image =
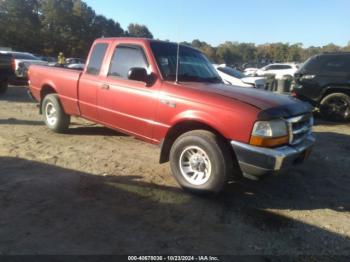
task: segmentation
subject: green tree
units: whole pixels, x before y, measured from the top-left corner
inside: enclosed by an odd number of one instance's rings
[[[288,51],[288,58],[287,60],[291,62],[297,62],[302,60],[302,45],[301,43],[297,43],[297,44],[290,45]]]
[[[273,60],[273,55],[271,51],[270,45],[268,44],[263,44],[265,45],[260,45],[256,47],[257,51],[256,52],[257,60],[265,61],[269,61]]]
[[[145,25],[141,25],[133,23],[130,23],[128,27],[127,35],[131,37],[135,37],[148,38],[153,39],[153,35],[152,34],[149,30]]]
[[[101,37],[115,37],[124,35],[124,31],[117,22],[99,15],[96,15],[94,11],[81,0],[41,0],[41,10],[42,14],[41,18],[42,28],[42,37],[45,43],[44,50],[45,53],[53,55],[62,50],[66,55],[73,56],[86,56],[90,46],[95,39]]]
[[[343,48],[343,51],[346,52],[350,52],[350,41],[349,41],[347,46]]]
[[[2,0],[0,3],[0,46],[7,46],[17,50],[25,51],[38,52],[41,50],[40,29],[39,8],[39,4],[37,0]]]
[[[322,47],[322,52],[338,52],[340,51],[340,47],[332,43],[329,44]]]
[[[198,39],[194,39],[191,44],[187,44],[190,45],[193,47],[198,49],[206,55],[213,63],[217,62],[216,49],[207,43],[199,40]]]
[[[239,43],[237,46],[238,51],[241,55],[241,61],[239,62],[248,62],[255,61],[257,57],[257,51],[255,45],[251,43]]]
[[[66,56],[86,56],[90,46],[94,39],[101,37],[113,37],[125,35],[124,31],[119,24],[113,20],[97,15],[83,0],[0,0],[0,46],[7,46],[19,51],[26,51],[56,56],[58,52],[64,52]]]
[[[242,55],[238,47],[238,43],[228,41],[223,44],[219,45],[217,48],[217,52],[216,54],[218,58],[218,62],[221,63],[225,63],[230,65],[238,63],[243,62]]]

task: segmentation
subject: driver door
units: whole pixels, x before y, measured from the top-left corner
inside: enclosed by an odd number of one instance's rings
[[[115,47],[109,68],[107,76],[104,77],[101,87],[98,91],[97,99],[99,119],[107,125],[125,132],[147,140],[151,140],[155,115],[156,107],[158,101],[157,97],[158,91],[157,85],[148,86],[143,82],[131,80],[128,79],[129,70],[134,67],[149,69],[149,64],[143,48],[138,45],[130,45],[120,44]]]

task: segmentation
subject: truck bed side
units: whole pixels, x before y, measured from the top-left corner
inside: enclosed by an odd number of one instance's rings
[[[69,69],[53,67],[44,66],[32,65],[29,70],[29,86],[33,96],[39,101],[43,100],[44,95],[48,93],[57,93],[59,97],[65,112],[70,115],[74,115],[79,116],[80,112],[78,102],[78,88],[79,80],[81,75],[81,71],[78,71]]]

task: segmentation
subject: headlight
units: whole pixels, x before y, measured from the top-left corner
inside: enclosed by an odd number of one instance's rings
[[[283,145],[289,143],[289,135],[287,122],[283,120],[273,120],[271,121],[259,121],[255,123],[250,141],[250,144],[257,146],[264,147],[274,147]]]
[[[316,78],[315,77],[315,75],[304,75],[303,77],[302,75],[302,80],[308,80]]]

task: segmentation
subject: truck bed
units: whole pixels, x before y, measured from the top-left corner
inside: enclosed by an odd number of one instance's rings
[[[70,69],[46,66],[32,65],[29,69],[29,73],[31,81],[31,91],[33,96],[39,101],[43,98],[43,94],[46,90],[50,88],[54,89],[59,96],[61,102],[67,114],[74,115],[80,115],[79,107],[78,102],[78,85],[80,76],[82,72],[80,71]],[[47,86],[45,90],[45,85]]]

